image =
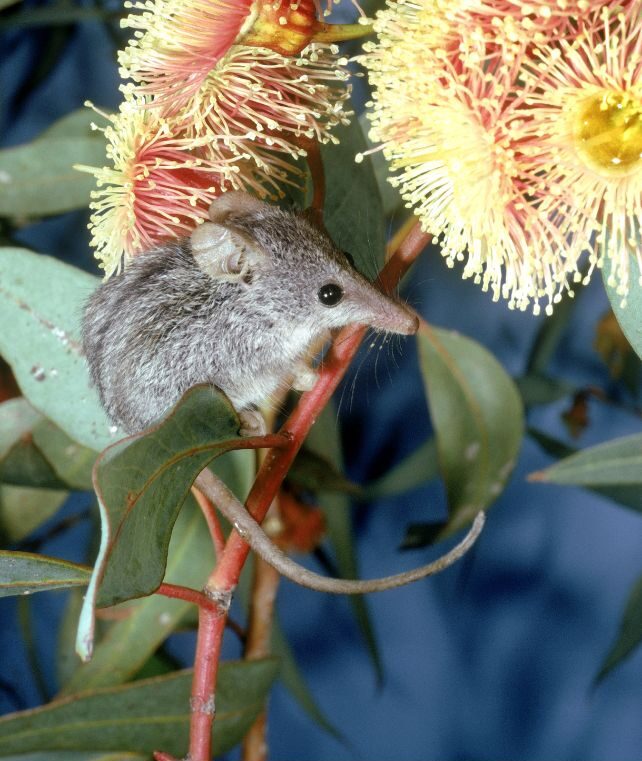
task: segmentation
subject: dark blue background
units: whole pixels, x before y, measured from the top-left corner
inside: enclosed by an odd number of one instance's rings
[[[642,651],[636,653],[596,688],[591,682],[616,634],[626,597],[642,566],[642,524],[640,516],[585,491],[526,483],[526,475],[551,461],[527,438],[510,485],[493,508],[479,545],[464,561],[437,578],[368,598],[385,672],[384,684],[379,687],[347,602],[283,583],[277,606],[285,629],[319,704],[349,742],[342,745],[316,727],[280,685],[274,689],[270,703],[270,757],[284,761],[368,760],[373,761],[498,761],[639,761],[642,757]],[[4,108],[0,118],[4,146],[24,142],[87,99],[112,108],[119,102],[112,41],[100,24],[87,23],[72,29],[59,66],[36,90],[19,99],[21,85],[40,60],[46,29],[4,33],[0,80]],[[373,359],[366,359],[357,379],[354,400],[341,404],[349,475],[360,480],[382,471],[426,438],[429,424],[417,369],[414,344],[406,341],[402,358],[379,369],[377,384]],[[445,267],[436,252],[429,252],[420,260],[405,294],[430,322],[463,332],[489,348],[512,374],[519,375],[542,319],[510,311]],[[407,523],[438,518],[445,508],[441,488],[434,485],[401,498],[354,508],[362,576],[383,575],[424,562],[435,552],[397,553]],[[581,385],[609,385],[608,372],[591,347],[596,322],[608,305],[597,276],[583,293],[553,363],[554,373]],[[38,704],[43,699],[30,673],[18,633],[15,600],[0,600],[1,712]],[[85,213],[74,213],[27,228],[19,234],[26,245],[92,269]],[[59,619],[63,595],[46,595],[32,599],[38,660],[47,692],[54,693],[52,623]],[[585,446],[640,430],[639,419],[606,403],[590,402],[590,427],[574,445]],[[64,538],[49,543],[43,551],[81,560],[89,529],[85,520]],[[568,442],[560,417],[569,400],[531,412],[531,423]],[[70,515],[86,509],[90,499],[81,496],[65,508]],[[179,636],[176,648],[189,649],[191,638]]]

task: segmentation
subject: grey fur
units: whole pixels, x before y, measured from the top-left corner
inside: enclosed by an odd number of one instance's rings
[[[136,256],[124,272],[102,284],[89,299],[84,312],[83,343],[91,374],[109,418],[129,433],[139,432],[157,419],[193,385],[206,382],[223,389],[239,413],[269,401],[278,390],[288,388],[329,330],[355,322],[394,332],[411,333],[417,329],[417,318],[404,306],[384,296],[352,268],[345,255],[302,214],[286,212],[240,194],[225,194],[224,209],[212,204],[211,218],[231,231],[234,241],[245,241],[241,248],[250,268],[229,277],[211,277],[193,251],[189,237]],[[345,298],[333,308],[322,305],[316,296],[320,287],[329,282],[340,284]],[[202,240],[208,228],[199,231],[198,244],[202,249]]]

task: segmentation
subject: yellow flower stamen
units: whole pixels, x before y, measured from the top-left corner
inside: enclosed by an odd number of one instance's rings
[[[579,157],[589,168],[606,177],[625,177],[642,170],[642,101],[624,93],[605,92],[591,97],[579,103],[573,118],[573,135],[575,148]]]

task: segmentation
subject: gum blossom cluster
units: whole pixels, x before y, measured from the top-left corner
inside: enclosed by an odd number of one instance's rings
[[[463,262],[463,277],[471,277],[496,299],[505,298],[511,308],[540,310],[541,301],[549,314],[565,292],[572,296],[573,282],[587,281],[596,266],[608,268],[608,281],[625,301],[631,281],[640,280],[642,205],[642,0],[591,3],[584,0],[497,0],[402,0],[390,3],[375,19],[376,42],[366,44],[363,59],[374,91],[369,110],[371,137],[390,162],[391,180],[427,231],[437,235],[448,265]]]
[[[125,4],[134,11],[122,24],[134,30],[132,40],[118,55],[125,99],[116,115],[106,115],[107,167],[77,167],[95,175],[98,187],[92,194],[90,227],[93,246],[107,276],[118,270],[129,257],[166,239],[184,234],[205,218],[212,199],[228,189],[249,190],[260,197],[283,195],[282,183],[292,183],[299,172],[293,160],[305,154],[308,141],[331,142],[331,128],[348,121],[344,105],[349,95],[347,61],[339,56],[335,42],[364,34],[362,25],[328,25],[318,20],[321,10],[310,0],[144,0]]]

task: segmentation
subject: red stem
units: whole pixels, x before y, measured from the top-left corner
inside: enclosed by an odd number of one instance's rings
[[[212,756],[211,739],[211,731],[215,713],[215,689],[220,653],[220,648],[225,627],[226,611],[200,607],[198,633],[195,657],[195,665],[190,703],[191,714],[189,751],[188,758],[192,761],[210,761]]]
[[[215,507],[205,495],[195,486],[192,486],[192,492],[206,521],[217,559],[221,556],[225,545],[225,537]]]
[[[155,593],[171,598],[180,599],[195,604],[201,608],[207,608],[215,611],[219,610],[217,604],[206,595],[193,589],[177,585],[167,583],[163,583]]]
[[[318,415],[332,395],[357,351],[367,328],[359,326],[351,326],[342,330],[336,337],[323,363],[318,380],[313,389],[302,395],[296,408],[279,433],[289,443],[269,449],[246,502],[247,508],[258,522],[262,521],[305,438]],[[211,761],[211,731],[214,717],[212,712],[202,710],[214,696],[218,663],[225,619],[224,612],[213,612],[210,607],[200,607],[200,614],[192,693],[192,717],[190,731],[190,761]],[[206,585],[208,600],[220,599],[223,605],[237,584],[250,548],[236,532],[232,531],[215,568]],[[381,289],[389,293],[394,291],[401,277],[430,240],[430,235],[421,231],[418,222],[411,230],[382,270],[378,279]],[[194,706],[201,706],[201,710],[195,710]]]

